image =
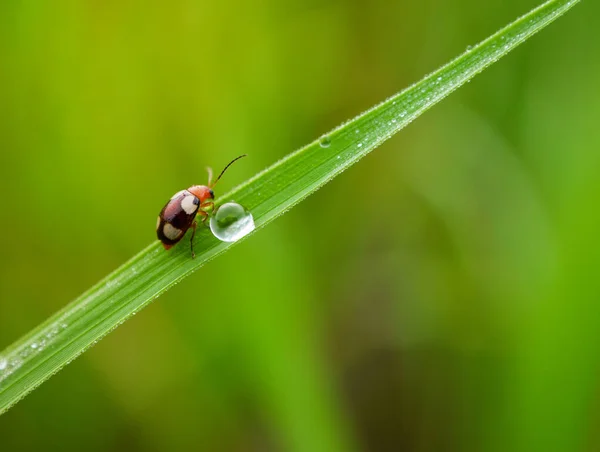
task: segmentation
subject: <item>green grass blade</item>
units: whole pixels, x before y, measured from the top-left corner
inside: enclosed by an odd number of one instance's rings
[[[348,122],[307,146],[291,154],[219,199],[219,203],[234,200],[249,208],[255,217],[256,227],[260,229],[370,152],[439,101],[574,6],[579,0],[551,0],[512,23],[421,81]],[[205,229],[201,228],[195,241],[196,259],[191,260],[187,240],[166,253],[158,242],[152,244],[37,328],[0,353],[0,413],[4,412],[35,388],[169,288],[216,256],[230,248],[233,244],[220,242]]]

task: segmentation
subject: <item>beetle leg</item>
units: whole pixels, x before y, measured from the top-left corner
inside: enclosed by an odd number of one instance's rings
[[[200,215],[203,217],[201,221],[202,221],[203,225],[206,224],[206,220],[208,219],[209,215],[208,213],[202,210],[199,210],[198,213]]]
[[[214,202],[210,201],[200,204],[199,208],[206,208],[210,207],[213,211],[214,209]]]
[[[198,222],[194,221],[191,226],[192,228],[192,234],[190,240],[190,245],[191,253],[193,260],[195,257],[195,253],[193,247],[193,241],[196,231],[197,223]]]

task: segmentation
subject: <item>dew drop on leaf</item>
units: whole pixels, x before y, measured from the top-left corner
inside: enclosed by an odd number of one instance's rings
[[[215,214],[210,217],[210,228],[213,235],[223,242],[235,242],[248,234],[254,230],[255,226],[252,214],[239,204],[232,202],[228,202],[219,207]]]
[[[331,139],[330,138],[328,135],[324,135],[319,141],[319,145],[323,148],[327,148],[329,147],[331,143]]]

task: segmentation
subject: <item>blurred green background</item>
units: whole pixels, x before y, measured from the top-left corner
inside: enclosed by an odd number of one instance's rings
[[[50,450],[73,451],[595,451],[600,450],[599,304],[600,90],[599,3],[587,1],[505,58],[286,215],[185,280],[38,389],[0,418],[0,449],[8,451]],[[335,126],[422,77],[536,5],[538,0],[316,1],[256,2],[16,1],[0,1],[0,171],[2,258],[0,262],[0,350],[28,331],[155,239],[156,214],[175,191],[206,181],[205,165],[219,169],[242,152],[250,156],[234,166],[217,187],[217,196]]]

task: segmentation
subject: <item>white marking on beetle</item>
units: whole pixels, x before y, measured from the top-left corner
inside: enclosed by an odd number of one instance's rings
[[[186,214],[190,215],[194,214],[197,210],[198,209],[198,205],[193,202],[197,198],[193,195],[189,195],[184,197],[181,202],[181,206],[186,213]]]
[[[164,227],[163,228],[163,232],[164,236],[171,240],[175,240],[180,237],[181,234],[182,236],[183,231],[175,227],[168,223],[165,223]]]
[[[159,228],[161,219],[159,215],[157,218],[156,230],[157,229]]]
[[[178,192],[171,197],[171,201],[172,200],[187,192],[187,190],[182,190]]]

